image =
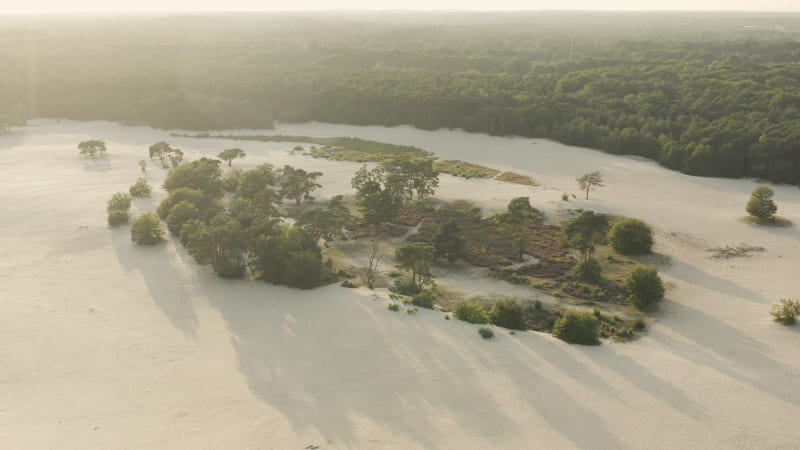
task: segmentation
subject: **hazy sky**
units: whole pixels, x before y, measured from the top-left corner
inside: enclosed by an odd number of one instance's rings
[[[210,11],[283,10],[346,9],[450,9],[473,10],[513,10],[562,9],[613,10],[733,10],[766,11],[800,11],[800,0],[495,0],[489,1],[459,0],[242,0],[68,0],[1,0],[0,13],[100,12],[123,11],[141,12],[150,11]]]

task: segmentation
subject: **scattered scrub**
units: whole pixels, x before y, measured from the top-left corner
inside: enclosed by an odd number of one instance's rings
[[[490,328],[484,327],[480,327],[482,328],[479,328],[478,332],[483,339],[490,339],[494,337],[494,333]]]
[[[772,306],[771,314],[774,321],[786,325],[791,325],[796,323],[798,314],[800,316],[800,301],[787,299],[781,299],[779,303]]]

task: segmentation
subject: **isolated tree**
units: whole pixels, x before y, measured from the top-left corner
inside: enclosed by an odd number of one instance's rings
[[[147,179],[143,178],[138,178],[136,182],[129,188],[129,192],[132,197],[142,198],[149,197],[152,192],[152,188]]]
[[[400,267],[412,273],[412,282],[419,290],[432,279],[432,275],[430,269],[435,259],[435,252],[434,247],[426,243],[412,243],[399,248],[395,253],[395,257]]]
[[[629,294],[629,299],[633,305],[642,310],[649,309],[663,298],[665,290],[662,280],[659,277],[655,268],[642,266],[635,269],[630,275],[624,286]]]
[[[232,160],[239,158],[243,158],[247,155],[242,149],[238,148],[233,148],[224,150],[217,155],[219,159],[227,162],[230,168],[232,164]]]
[[[459,258],[463,256],[464,252],[464,241],[461,237],[461,231],[457,221],[452,220],[440,225],[432,240],[435,251],[435,255],[437,259],[442,258],[446,258],[451,264]]]
[[[380,246],[378,241],[373,239],[370,244],[368,252],[368,265],[364,273],[365,280],[369,289],[374,289],[374,285],[377,275],[379,265],[383,255],[380,252]]]
[[[774,195],[774,191],[770,188],[766,186],[758,186],[752,193],[750,198],[746,206],[746,210],[749,215],[759,220],[773,220],[774,216],[777,211],[777,206],[772,199]]]
[[[161,141],[150,146],[148,150],[149,154],[149,158],[152,160],[154,157],[158,157],[163,164],[166,157],[172,151],[172,147],[167,143],[163,141]]]
[[[578,184],[580,189],[585,192],[585,199],[589,199],[589,191],[595,189],[595,188],[604,186],[602,177],[601,172],[595,171],[585,174],[577,179]]]
[[[618,221],[612,226],[608,236],[611,246],[620,253],[630,255],[636,255],[649,253],[652,249],[653,241],[652,229],[645,223],[638,219],[623,219]]]
[[[153,213],[145,213],[135,220],[131,227],[131,240],[135,243],[143,245],[154,245],[162,241],[164,236],[164,231],[157,215]]]
[[[279,178],[280,192],[281,196],[295,200],[298,206],[302,200],[310,201],[314,199],[310,193],[322,186],[315,181],[324,174],[320,172],[310,172],[287,165],[282,170]]]
[[[584,211],[577,217],[567,222],[561,230],[560,239],[563,244],[569,247],[577,249],[580,253],[580,262],[586,263],[593,254],[595,249],[595,245],[605,239],[608,228],[608,220],[606,216],[594,213],[593,211]]]
[[[93,158],[99,155],[104,155],[106,152],[106,145],[104,141],[98,140],[87,140],[89,141],[84,141],[78,144],[79,154],[85,156]]]

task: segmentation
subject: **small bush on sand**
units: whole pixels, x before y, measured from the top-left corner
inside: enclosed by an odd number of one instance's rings
[[[132,201],[132,197],[127,193],[119,192],[115,193],[107,203],[107,211],[117,210],[126,211],[126,212],[130,209]]]
[[[617,222],[612,226],[608,236],[609,241],[613,249],[622,254],[633,255],[645,254],[651,252],[653,241],[652,229],[645,223],[638,219],[624,219]]]
[[[798,314],[800,316],[800,301],[787,299],[781,299],[778,304],[773,305],[771,312],[774,321],[786,325],[791,325],[796,323]]]
[[[398,312],[400,309],[400,305],[396,303],[389,303],[388,307],[387,308],[391,311]]]
[[[494,337],[494,335],[493,331],[489,328],[485,327],[481,327],[478,331],[482,338],[485,339],[490,339]]]
[[[410,280],[399,278],[394,280],[394,286],[390,290],[396,293],[403,295],[410,296],[414,296],[420,292],[420,288]]]
[[[127,210],[109,210],[108,213],[108,224],[111,226],[117,226],[128,222],[129,218],[129,214]]]
[[[511,329],[520,330],[525,329],[523,308],[519,300],[512,298],[504,298],[496,301],[489,313],[489,317],[492,323],[498,326]]]
[[[553,331],[554,336],[567,342],[584,345],[595,345],[599,344],[598,335],[599,321],[592,314],[587,312],[581,313],[573,311],[566,311],[561,318],[556,321]]]
[[[457,305],[454,312],[454,315],[457,319],[471,323],[479,324],[483,324],[488,322],[487,314],[482,304],[476,301],[466,301]]]
[[[132,197],[143,198],[149,197],[152,192],[152,188],[148,181],[144,178],[138,178],[136,182],[129,188],[129,192]]]
[[[432,292],[428,290],[424,290],[413,296],[411,303],[416,306],[429,309],[433,309],[434,304],[435,296]]]
[[[658,275],[656,269],[652,267],[637,267],[630,275],[628,280],[626,281],[625,286],[632,304],[641,310],[646,310],[651,308],[662,299],[665,291],[662,281]]]
[[[157,215],[153,213],[145,213],[134,221],[131,228],[131,240],[135,243],[145,245],[153,245],[162,241],[164,236],[164,230]]]

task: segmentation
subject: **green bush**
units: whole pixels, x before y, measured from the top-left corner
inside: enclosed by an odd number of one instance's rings
[[[393,287],[390,290],[393,292],[403,295],[409,296],[413,296],[417,294],[421,291],[420,287],[418,286],[410,280],[399,278],[395,279]]]
[[[524,330],[525,326],[523,308],[519,300],[512,298],[504,298],[496,301],[489,312],[489,318],[493,324],[506,328],[518,330]]]
[[[569,343],[585,345],[595,345],[599,344],[598,333],[599,323],[598,319],[588,312],[584,312],[566,311],[555,323],[552,335]]]
[[[429,309],[433,309],[434,304],[435,296],[432,292],[428,290],[424,290],[413,296],[411,303],[416,306]]]
[[[479,302],[475,301],[466,301],[457,305],[454,312],[454,315],[457,319],[471,323],[480,324],[488,323],[488,317],[483,305]]]
[[[159,220],[158,216],[153,213],[145,213],[134,221],[131,228],[131,240],[135,243],[145,245],[153,245],[163,241],[164,231]]]
[[[630,274],[629,279],[625,282],[625,287],[629,295],[629,299],[633,305],[641,310],[645,310],[652,307],[663,298],[665,290],[663,283],[657,273],[656,269],[652,267],[638,267]]]
[[[349,288],[355,288],[357,287],[355,284],[348,280],[344,280],[341,284],[340,286],[342,287]]]
[[[796,300],[785,299],[781,299],[780,302],[772,307],[771,314],[774,320],[775,321],[785,325],[791,325],[796,323],[798,314],[800,316],[800,302]]]
[[[396,303],[389,303],[388,308],[391,311],[398,312],[400,309],[400,305]]]
[[[158,216],[162,219],[166,219],[173,206],[182,201],[186,201],[195,205],[198,209],[202,209],[205,205],[205,198],[203,192],[196,189],[180,188],[171,192],[168,197],[161,201],[157,209]]]
[[[131,208],[132,198],[128,193],[119,192],[115,193],[107,203],[107,211],[110,212],[114,210],[123,211],[127,212]]]
[[[148,181],[144,178],[140,178],[129,188],[129,192],[132,197],[142,198],[149,197],[152,192],[152,188]]]
[[[197,219],[200,217],[200,212],[194,204],[184,200],[182,200],[176,204],[171,208],[167,217],[166,218],[167,225],[169,229],[174,235],[179,236],[183,225],[190,220]]]
[[[653,243],[653,238],[652,229],[642,221],[638,219],[624,219],[615,223],[610,230],[608,238],[612,248],[618,252],[624,254],[632,255],[645,254],[651,251]]]
[[[127,210],[109,210],[108,213],[108,218],[107,218],[109,226],[117,226],[128,222],[129,218],[129,214]]]
[[[643,331],[646,327],[646,323],[641,317],[636,319],[633,326],[636,331]]]
[[[574,268],[576,275],[585,280],[590,281],[600,281],[601,268],[600,264],[595,257],[590,257],[585,263],[581,262],[577,264]]]
[[[494,337],[494,335],[493,331],[489,328],[485,327],[481,327],[478,331],[482,338],[485,339],[490,339]]]

